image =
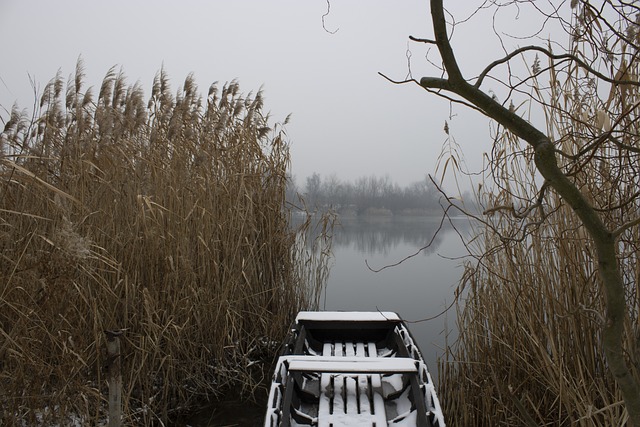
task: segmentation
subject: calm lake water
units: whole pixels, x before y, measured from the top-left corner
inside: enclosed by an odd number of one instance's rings
[[[442,355],[447,332],[450,343],[455,337],[455,308],[432,320],[424,321],[420,320],[434,317],[445,310],[454,300],[454,292],[463,271],[461,257],[466,253],[457,232],[468,233],[469,227],[466,219],[454,220],[452,225],[445,221],[430,247],[398,265],[386,268],[378,272],[372,271],[394,264],[403,259],[414,254],[429,243],[440,227],[440,218],[406,218],[400,219],[341,220],[335,234],[333,251],[335,258],[331,271],[322,308],[327,310],[394,311],[409,323],[409,328],[422,351],[433,377],[437,382],[437,358]]]
[[[419,218],[409,217],[397,219],[386,218],[348,219],[342,218],[334,231],[333,248],[334,257],[329,278],[320,308],[325,310],[394,311],[409,323],[409,328],[423,353],[433,378],[437,383],[437,359],[442,356],[447,334],[450,343],[455,339],[455,308],[429,322],[419,320],[433,317],[444,311],[454,301],[454,292],[463,271],[461,258],[466,253],[457,233],[469,233],[468,219],[453,220],[453,225],[446,221],[440,229],[440,218]],[[202,418],[189,423],[191,427],[212,426],[260,426],[266,406],[263,402],[245,403],[233,401],[216,407]],[[432,240],[438,232],[430,247],[396,266],[386,268],[378,272],[371,271],[396,263],[407,257],[415,254]]]

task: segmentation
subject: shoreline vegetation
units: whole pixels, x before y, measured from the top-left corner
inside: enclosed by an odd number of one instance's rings
[[[469,87],[461,98],[495,120],[489,164],[477,193],[482,219],[473,224],[472,238],[467,245],[471,255],[456,293],[461,296],[457,305],[457,340],[449,345],[439,367],[440,395],[446,417],[463,426],[640,426],[640,194],[638,185],[640,148],[640,86],[636,83],[640,70],[636,47],[626,39],[631,32],[640,41],[637,22],[628,20],[629,4],[612,1],[596,13],[589,2],[571,1],[571,18],[556,9],[531,11],[546,22],[563,23],[568,43],[560,39],[546,42],[548,57],[536,55],[545,49],[535,46],[536,54],[520,75],[510,74],[503,82],[529,82],[531,91],[515,107],[493,114],[504,105],[479,90],[481,79],[469,82],[451,74],[455,62],[445,31],[435,30],[439,52],[448,52],[443,59],[448,79],[438,83],[438,87],[461,88],[460,81]],[[435,29],[450,21],[441,2],[431,2]],[[634,76],[634,86],[612,84],[609,92],[600,89],[621,76]],[[506,5],[493,5],[492,14],[506,13]],[[606,25],[611,32],[601,46],[599,38]],[[533,117],[544,118],[538,124],[528,121]],[[422,83],[441,79],[423,78]],[[456,96],[456,88],[447,95]]]
[[[270,372],[271,359],[298,310],[314,307],[325,282],[331,250],[329,217],[314,226],[308,214],[295,231],[289,228],[290,211],[284,206],[290,160],[282,124],[272,123],[263,109],[263,92],[242,94],[237,82],[211,86],[206,96],[200,95],[191,75],[174,95],[164,70],[156,74],[150,99],[146,99],[139,84],[129,85],[121,71],[109,70],[98,91],[85,87],[82,63],[78,62],[75,73],[65,82],[60,73],[45,86],[32,116],[14,107],[0,137],[0,249],[3,259],[0,270],[0,425],[99,425],[107,420],[107,374],[106,331],[120,332],[123,412],[123,425],[166,423],[235,386],[248,396]],[[310,243],[310,230],[322,232]]]
[[[290,180],[287,189],[287,202],[296,209],[324,212],[332,212],[341,217],[349,218],[384,217],[442,217],[444,211],[450,203],[467,206],[467,210],[475,205],[473,196],[470,191],[465,192],[454,199],[446,200],[443,194],[428,176],[421,180],[403,187],[393,182],[389,176],[363,176],[352,182],[340,180],[335,174],[323,177],[317,172],[306,178],[305,185],[299,189],[294,178]],[[303,197],[301,201],[299,194]]]

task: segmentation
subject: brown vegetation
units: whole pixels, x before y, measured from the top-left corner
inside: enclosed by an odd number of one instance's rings
[[[33,120],[14,110],[1,135],[0,195],[0,387],[1,425],[65,420],[72,413],[86,425],[104,417],[106,390],[105,330],[122,330],[124,423],[138,425],[169,419],[172,413],[186,409],[232,385],[249,390],[261,379],[260,361],[269,361],[296,311],[312,305],[326,272],[327,241],[321,251],[312,251],[290,230],[284,202],[289,159],[288,147],[280,125],[271,125],[263,110],[263,93],[242,95],[236,82],[211,86],[207,97],[201,97],[190,75],[175,97],[170,92],[168,78],[162,70],[154,79],[151,99],[145,103],[140,85],[127,85],[123,75],[110,69],[96,98],[90,88],[85,91],[81,63],[65,85],[60,74],[45,87]]]
[[[552,146],[561,178],[585,199],[584,211],[576,212],[576,203],[553,180],[543,172],[540,179],[540,151],[502,121],[496,126],[487,179],[478,194],[485,215],[476,222],[476,236],[471,245],[477,261],[469,264],[461,286],[466,288],[458,314],[459,338],[440,367],[440,396],[450,425],[471,426],[516,425],[539,426],[612,426],[633,425],[635,393],[633,389],[640,379],[638,328],[640,305],[639,283],[640,203],[638,188],[640,144],[640,94],[637,78],[640,66],[634,52],[631,62],[625,63],[625,49],[638,49],[620,38],[611,52],[600,52],[590,35],[600,18],[584,1],[574,15],[571,47],[563,58],[548,54],[548,61],[528,58],[532,74],[523,80],[529,87],[532,105],[539,105],[547,126],[539,131]],[[617,75],[616,79],[634,78],[635,86],[599,81],[575,58],[592,57],[588,65]],[[615,243],[609,254],[602,250],[601,236],[585,225],[584,215],[594,215]],[[637,25],[624,20],[622,13],[619,21],[611,21],[612,28],[638,37]],[[610,254],[619,272],[619,288],[602,270]],[[530,117],[532,111],[512,106],[509,113],[517,118]],[[628,370],[625,377],[617,364],[621,358]],[[617,336],[609,329],[617,322],[622,323]]]

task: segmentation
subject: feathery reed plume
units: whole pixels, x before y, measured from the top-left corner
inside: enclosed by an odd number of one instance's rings
[[[449,419],[462,426],[524,425],[618,426],[626,424],[628,418],[620,392],[608,368],[602,351],[603,297],[594,261],[596,249],[576,215],[556,193],[551,194],[546,184],[536,179],[533,150],[521,148],[519,138],[500,128],[494,141],[492,168],[496,191],[478,190],[479,203],[485,208],[484,224],[477,224],[474,243],[477,262],[468,265],[461,286],[466,288],[465,298],[458,311],[459,337],[440,366],[440,395]],[[627,226],[640,216],[638,189],[640,141],[640,125],[637,106],[640,99],[639,90],[614,87],[605,107],[591,78],[572,65],[559,71],[551,60],[548,69],[551,84],[547,86],[537,81],[538,61],[536,57],[532,91],[548,101],[543,109],[547,125],[546,132],[555,143],[555,150],[562,154],[563,168],[611,229],[620,231],[618,260],[626,289],[627,320],[624,349],[638,376],[638,324],[640,312],[639,284],[640,228]],[[635,62],[628,72],[638,75],[639,64]],[[576,46],[579,52],[589,47]]]
[[[244,97],[237,82],[212,86],[206,98],[201,97],[191,74],[175,97],[171,94],[168,76],[162,69],[154,78],[151,99],[145,102],[140,84],[128,86],[123,73],[110,68],[94,101],[90,88],[83,93],[84,70],[80,61],[64,92],[61,72],[44,88],[36,121],[31,123],[15,110],[1,135],[3,146],[0,168],[0,335],[0,425],[64,423],[71,413],[86,423],[96,423],[105,416],[105,330],[122,330],[124,395],[126,424],[153,424],[235,386],[250,391],[257,387],[296,311],[312,306],[326,273],[329,242],[313,253],[301,248],[296,232],[290,229],[284,197],[290,160],[289,148],[280,125],[270,123],[263,109],[262,92]]]

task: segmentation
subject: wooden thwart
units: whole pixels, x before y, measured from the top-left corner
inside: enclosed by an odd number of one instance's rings
[[[325,372],[348,373],[417,373],[418,369],[416,365],[416,360],[411,358],[368,358],[360,357],[302,356],[288,356],[288,370],[291,372]]]
[[[380,322],[399,321],[401,320],[397,313],[393,312],[351,312],[329,311],[320,312],[316,311],[302,311],[297,314],[296,321],[299,322],[309,321],[324,322],[358,322],[369,321]]]

